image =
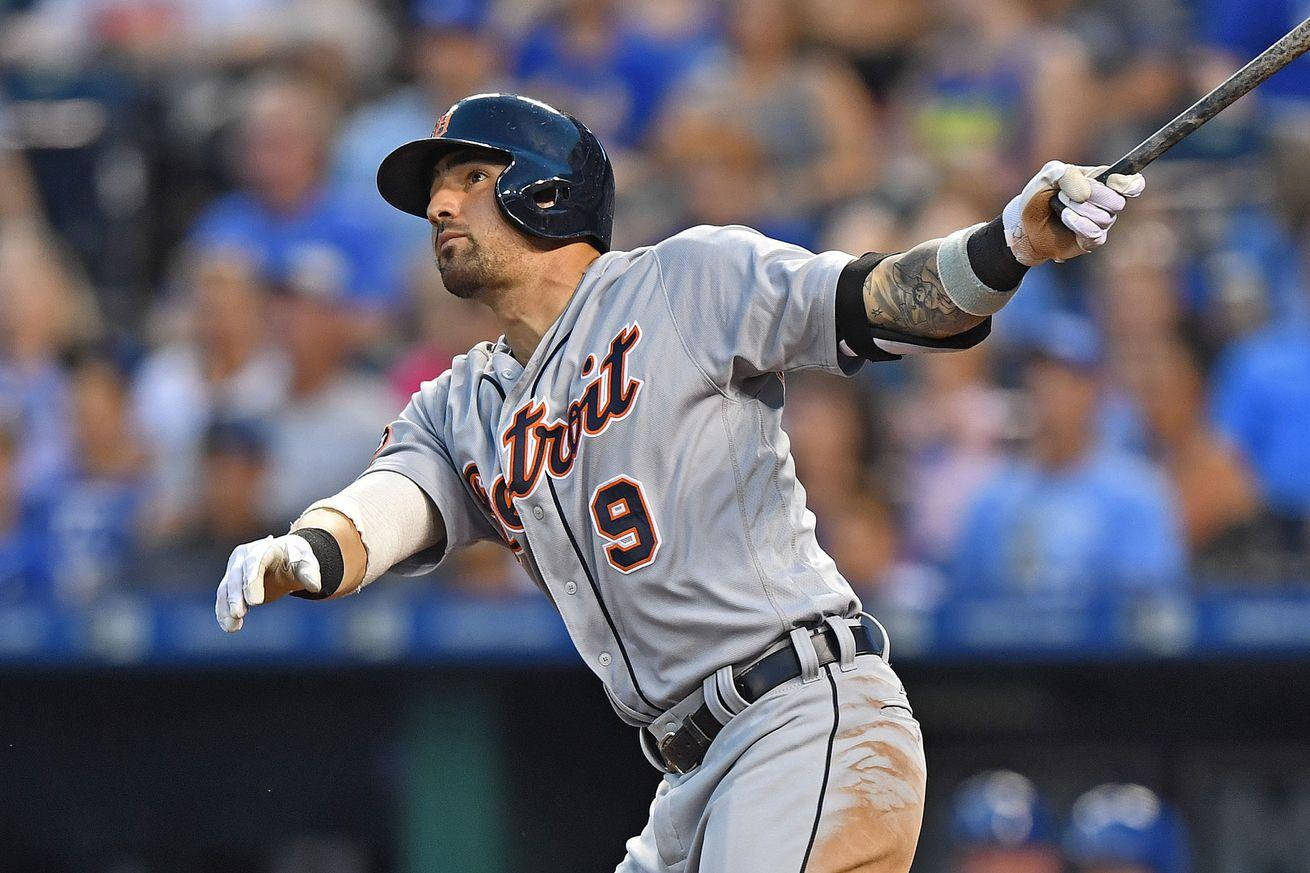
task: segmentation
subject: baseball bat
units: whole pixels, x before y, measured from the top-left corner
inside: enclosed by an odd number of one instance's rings
[[[1309,17],[1210,92],[1127,153],[1096,178],[1103,183],[1110,174],[1131,174],[1139,172],[1233,103],[1310,49],[1310,19]],[[1052,205],[1057,213],[1064,208],[1057,196],[1052,198]]]

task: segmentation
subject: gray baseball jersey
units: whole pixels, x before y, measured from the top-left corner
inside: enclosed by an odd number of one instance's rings
[[[793,628],[859,612],[860,601],[819,544],[781,425],[784,372],[806,368],[851,374],[861,360],[840,354],[835,323],[837,282],[853,256],[834,252],[816,255],[742,227],[695,227],[648,248],[603,254],[589,267],[572,298],[525,365],[516,362],[504,340],[481,344],[455,359],[450,370],[423,385],[390,430],[370,469],[399,472],[419,484],[441,512],[448,536],[443,546],[414,556],[396,567],[399,572],[425,573],[447,552],[477,540],[498,540],[508,546],[558,609],[580,654],[603,682],[619,715],[631,724],[645,724],[696,688],[706,674],[757,654]]]

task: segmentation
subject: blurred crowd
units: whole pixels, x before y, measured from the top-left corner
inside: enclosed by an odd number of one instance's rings
[[[959,785],[952,801],[949,833],[954,873],[1119,873],[1188,873],[1192,869],[1188,830],[1177,809],[1143,785],[1127,783],[1109,783],[1095,787],[1075,799],[1063,824],[1039,789],[1027,778],[1009,770],[981,772]]]
[[[84,602],[105,589],[211,591],[234,544],[283,530],[305,505],[354,479],[411,392],[474,343],[499,333],[484,309],[446,295],[434,268],[427,224],[388,208],[373,187],[377,164],[396,144],[426,135],[449,104],[470,93],[505,89],[540,97],[584,119],[610,148],[618,180],[615,248],[637,247],[697,223],[742,223],[815,250],[894,251],[993,216],[1047,159],[1108,164],[1310,12],[1298,0],[421,0],[10,0],[0,4],[0,601]],[[978,350],[865,367],[855,379],[788,378],[788,429],[822,543],[870,600],[927,606],[962,592],[1064,598],[1222,586],[1276,586],[1310,581],[1310,159],[1310,62],[1289,68],[1150,168],[1148,189],[1097,256],[1035,270]],[[506,553],[490,546],[463,554],[438,571],[454,585],[495,596],[523,590],[527,580]]]

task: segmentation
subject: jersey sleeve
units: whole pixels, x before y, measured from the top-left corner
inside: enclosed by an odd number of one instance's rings
[[[912,353],[955,351],[970,348],[987,337],[992,326],[990,317],[969,331],[943,339],[920,337],[868,324],[863,301],[863,281],[887,255],[871,253],[858,258],[842,252],[812,253],[800,247],[773,240],[749,228],[699,226],[655,246],[662,286],[674,321],[688,351],[719,386],[768,372],[816,368],[850,376],[865,361],[891,361]]]
[[[404,575],[420,575],[431,571],[450,552],[479,540],[496,538],[496,534],[472,496],[459,470],[450,447],[452,437],[446,426],[446,399],[449,387],[449,372],[437,379],[424,383],[398,418],[387,427],[373,460],[365,472],[390,471],[403,475],[419,486],[439,511],[445,530],[445,540],[396,564],[391,571]]]
[[[688,353],[719,387],[764,373],[815,368],[848,375],[858,369],[860,359],[839,355],[836,328],[837,281],[853,256],[835,251],[816,255],[800,247],[774,240],[748,228],[700,226],[680,233],[656,245],[653,250],[659,269],[661,287],[675,325]]]

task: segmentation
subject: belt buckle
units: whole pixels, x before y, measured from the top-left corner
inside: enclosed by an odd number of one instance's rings
[[[657,744],[658,751],[665,762],[672,771],[680,775],[685,775],[700,764],[711,741],[690,719],[684,719],[677,730],[664,736]]]

